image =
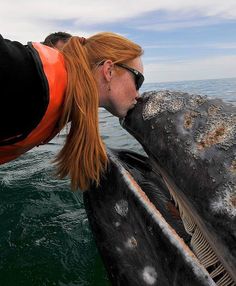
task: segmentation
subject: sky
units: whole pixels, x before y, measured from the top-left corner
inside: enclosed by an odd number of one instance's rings
[[[19,41],[24,44],[30,41],[41,41],[51,32],[64,31],[78,36],[88,37],[98,32],[107,31],[118,33],[138,43],[145,50],[142,58],[144,65],[145,83],[192,80],[226,78],[236,77],[236,0],[118,0],[114,1],[110,0],[42,0],[38,1],[32,0],[0,0],[0,24],[2,37]]]

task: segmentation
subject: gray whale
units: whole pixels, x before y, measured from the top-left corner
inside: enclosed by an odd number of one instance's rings
[[[186,231],[191,237],[190,247],[200,262],[208,272],[217,285],[236,285],[236,107],[219,99],[210,99],[206,97],[179,92],[167,91],[155,91],[145,93],[134,109],[121,121],[121,125],[141,143],[148,156],[154,170],[160,173],[179,210]]]

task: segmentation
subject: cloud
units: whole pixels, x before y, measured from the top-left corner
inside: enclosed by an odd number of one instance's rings
[[[147,0],[143,1],[127,0],[112,1],[104,0],[88,0],[84,1],[80,0],[42,0],[38,1],[28,0],[12,0],[8,1],[0,1],[0,21],[1,33],[7,38],[20,41],[24,43],[28,41],[42,41],[45,37],[49,33],[61,30],[86,37],[104,29],[109,30],[109,27],[116,27],[116,31],[129,37],[134,35],[145,34],[149,37],[147,30],[156,31],[163,31],[215,25],[236,21],[236,0],[230,0],[225,1],[219,0]],[[158,58],[153,54],[153,58],[144,58],[147,82],[211,78],[230,77],[235,77],[236,56],[222,56],[188,60],[184,60],[179,56],[166,54]],[[144,47],[144,49],[160,49],[171,48],[182,49],[187,48],[191,49],[197,47],[207,49],[235,49],[236,43],[234,42],[209,43],[199,42],[198,44],[184,43],[175,43],[173,39],[173,43],[162,43]],[[139,31],[135,34],[131,34],[134,30],[140,28],[145,32]]]
[[[220,23],[220,20],[214,19],[203,19],[197,20],[195,19],[182,21],[180,20],[171,20],[167,21],[166,18],[164,23],[160,22],[159,22],[155,24],[145,24],[136,28],[140,29],[139,30],[158,31],[165,31],[190,28],[196,27],[199,27],[215,25]]]
[[[9,1],[1,1],[0,6],[0,24],[3,35],[12,38],[16,37],[18,40],[25,41],[30,39],[39,40],[48,33],[53,31],[64,30],[79,33],[90,34],[96,31],[90,26],[108,23],[120,23],[127,20],[145,16],[149,13],[158,12],[162,12],[167,13],[169,18],[167,22],[162,23],[162,29],[169,29],[175,27],[179,28],[184,26],[193,24],[190,19],[192,17],[207,17],[221,19],[236,19],[236,0],[230,0],[225,1],[219,0],[158,0],[134,1],[121,0],[117,1],[99,0],[89,0],[85,1],[79,0],[42,0],[38,1],[26,0],[11,0]],[[189,21],[174,21],[175,15],[179,18],[185,18]],[[205,25],[209,21],[204,21],[195,22],[196,25]],[[145,26],[150,29],[147,25],[149,19],[147,16]]]
[[[227,78],[236,77],[236,56],[220,56],[216,57],[212,57],[190,60],[179,60],[170,62],[169,60],[165,62],[161,62],[145,63],[145,82],[163,82],[172,81],[191,80],[206,79]]]
[[[174,43],[170,43],[166,44],[164,43],[149,45],[145,45],[143,46],[144,50],[151,49],[186,49],[195,48],[214,49],[236,49],[236,42],[227,42],[223,43],[201,43],[195,44],[197,43],[192,44],[188,44],[184,43],[185,44]]]
[[[236,42],[227,43],[227,42],[225,43],[220,43],[212,44],[204,45],[207,47],[217,49],[236,49]]]

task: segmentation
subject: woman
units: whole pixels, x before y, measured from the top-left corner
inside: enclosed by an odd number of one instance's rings
[[[65,144],[56,159],[59,177],[70,176],[73,190],[78,187],[82,190],[87,189],[91,183],[99,184],[100,176],[107,166],[107,157],[105,147],[99,135],[98,118],[98,106],[103,107],[117,117],[124,117],[129,109],[133,108],[139,95],[138,91],[144,80],[142,63],[140,57],[143,52],[140,46],[123,37],[113,33],[99,33],[87,39],[76,37],[71,37],[61,51],[46,46],[39,43],[30,43],[26,46],[0,38],[0,77],[2,81],[1,111],[0,119],[3,125],[0,129],[0,163],[4,163],[14,159],[35,146],[46,143],[51,139],[70,122],[70,130],[67,136]]]

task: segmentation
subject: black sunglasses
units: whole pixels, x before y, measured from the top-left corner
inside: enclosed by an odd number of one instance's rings
[[[116,63],[116,65],[125,69],[132,73],[134,77],[136,89],[138,91],[142,85],[144,81],[144,75],[137,70],[126,65],[121,63]]]

